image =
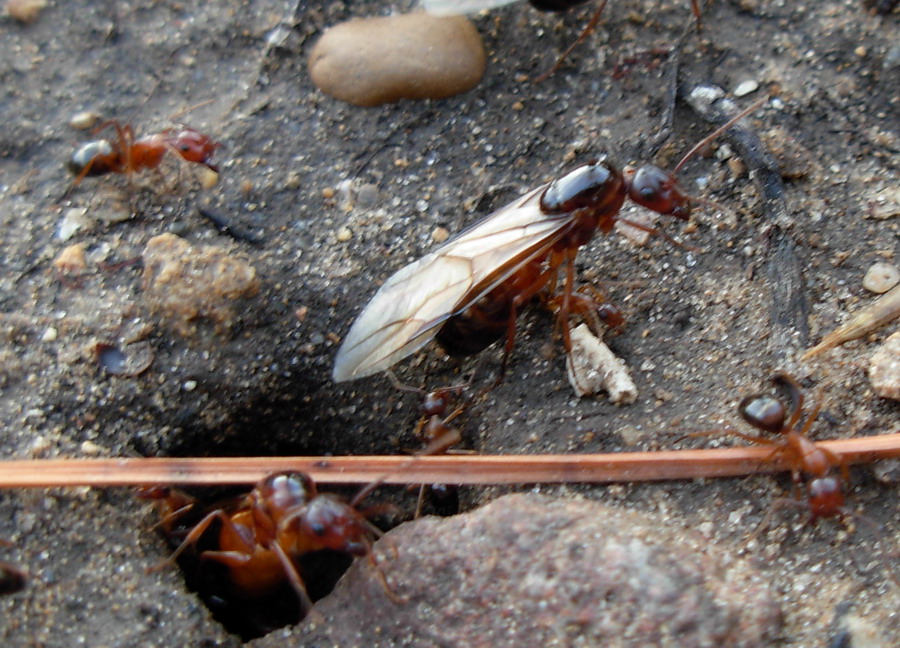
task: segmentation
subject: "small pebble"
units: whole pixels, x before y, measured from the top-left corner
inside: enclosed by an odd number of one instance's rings
[[[54,268],[61,274],[80,274],[86,270],[86,259],[85,254],[86,248],[86,244],[82,242],[67,246],[57,257],[53,262]]]
[[[29,24],[35,21],[39,16],[41,12],[47,5],[46,0],[9,0],[7,4],[7,12],[13,18],[25,24]]]
[[[868,269],[863,280],[863,287],[870,291],[879,294],[885,293],[900,282],[900,270],[897,266],[883,262],[877,262]]]
[[[104,448],[96,443],[89,440],[85,440],[80,447],[81,453],[85,455],[94,456],[99,455],[104,452]]]
[[[347,227],[341,227],[338,231],[336,237],[338,242],[345,242],[351,239],[353,235],[351,230]]]
[[[439,244],[444,242],[448,239],[450,235],[449,231],[445,228],[439,226],[432,231],[431,237],[434,242]]]
[[[93,127],[99,121],[100,117],[98,113],[91,111],[82,111],[72,117],[69,122],[70,127],[77,130],[85,130]]]
[[[57,340],[58,336],[58,330],[54,327],[48,327],[43,334],[41,338],[41,342],[52,342]]]
[[[486,57],[480,35],[472,23],[464,16],[436,17],[423,12],[385,17],[354,19],[330,28],[313,47],[308,64],[313,83],[326,94],[354,105],[370,107],[405,99],[436,99],[448,97],[470,90],[480,82],[486,66]]]
[[[758,82],[754,80],[745,80],[738,84],[734,90],[733,93],[735,97],[742,97],[751,94],[757,90],[758,90],[759,86]]]
[[[891,335],[872,356],[869,368],[869,379],[874,391],[881,397],[900,400],[900,331]]]
[[[219,173],[204,166],[200,171],[200,181],[201,187],[205,190],[211,189],[217,185],[219,177]]]
[[[192,392],[197,388],[198,384],[196,380],[186,380],[183,385],[183,390],[186,392]]]
[[[69,208],[64,214],[57,228],[57,237],[62,241],[67,241],[79,231],[92,225],[93,221],[87,214],[87,208]]]

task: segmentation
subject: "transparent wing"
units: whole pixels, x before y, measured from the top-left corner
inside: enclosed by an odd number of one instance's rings
[[[422,0],[422,5],[425,10],[431,14],[440,16],[476,13],[484,9],[489,9],[509,4],[518,0]]]
[[[486,217],[444,245],[398,271],[385,282],[353,324],[337,354],[333,374],[335,382],[359,378],[383,371],[420,348],[433,338],[446,320],[463,310],[560,238],[571,220],[568,214],[546,215],[540,209],[539,203],[546,184]]]

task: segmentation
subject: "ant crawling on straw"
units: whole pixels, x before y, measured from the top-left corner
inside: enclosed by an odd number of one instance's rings
[[[738,408],[743,419],[758,430],[778,435],[775,439],[747,434],[734,430],[728,430],[731,434],[754,443],[773,446],[772,457],[781,457],[790,467],[796,495],[800,494],[805,485],[807,504],[813,521],[819,518],[835,517],[846,513],[844,506],[843,482],[849,482],[849,473],[846,462],[838,455],[817,444],[806,436],[816,419],[822,405],[821,400],[817,401],[810,415],[800,429],[796,429],[802,412],[803,396],[799,383],[787,373],[779,372],[772,377],[773,383],[787,388],[792,402],[788,411],[777,398],[765,395],[754,395],[743,399]]]
[[[850,479],[847,463],[841,456],[816,443],[807,436],[822,407],[822,399],[818,398],[810,414],[798,429],[804,400],[801,385],[786,372],[778,372],[770,379],[777,385],[786,389],[790,398],[790,407],[786,409],[782,402],[771,396],[759,394],[744,398],[739,405],[740,416],[755,429],[778,436],[773,438],[753,435],[730,429],[729,433],[751,442],[772,447],[772,452],[766,460],[780,459],[790,468],[794,489],[795,499],[777,499],[759,528],[749,539],[754,538],[767,528],[770,518],[779,508],[790,505],[800,506],[809,510],[809,524],[821,518],[853,518],[865,523],[884,539],[876,522],[846,507],[844,488]],[[894,584],[900,586],[891,564],[886,556],[882,556],[888,575]]]
[[[283,472],[270,475],[260,481],[249,494],[229,500],[210,510],[190,528],[173,554],[151,570],[170,565],[190,548],[195,548],[201,562],[212,561],[225,567],[227,595],[246,603],[281,592],[287,582],[295,593],[300,605],[300,619],[312,610],[312,602],[303,574],[309,573],[305,560],[314,558],[314,552],[336,552],[351,556],[366,556],[376,571],[386,593],[395,603],[404,601],[391,588],[372,551],[370,536],[381,534],[355,507],[378,483],[365,488],[350,504],[331,494],[318,493],[312,478],[300,472]],[[150,487],[140,490],[140,498],[159,500],[164,515],[160,525],[173,537],[179,520],[196,506],[196,501],[185,493],[165,487]],[[220,604],[223,597],[216,595]]]

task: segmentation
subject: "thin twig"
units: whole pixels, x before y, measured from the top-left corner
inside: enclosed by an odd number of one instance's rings
[[[735,447],[718,449],[597,454],[432,456],[254,457],[230,458],[131,458],[24,460],[0,462],[0,488],[96,486],[250,484],[273,472],[290,470],[306,472],[318,483],[368,483],[377,479],[392,484],[430,483],[467,484],[594,483],[653,481],[710,477],[727,477],[788,470],[788,466],[767,447]],[[849,464],[900,457],[900,433],[820,442],[816,444],[836,454]]]

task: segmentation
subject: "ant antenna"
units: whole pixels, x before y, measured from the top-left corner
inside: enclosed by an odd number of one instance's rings
[[[679,162],[672,171],[672,175],[676,175],[682,167],[696,152],[733,126],[740,120],[751,113],[755,111],[768,101],[769,97],[765,96],[754,103],[750,106],[739,113],[725,124],[700,141],[691,148]]]

